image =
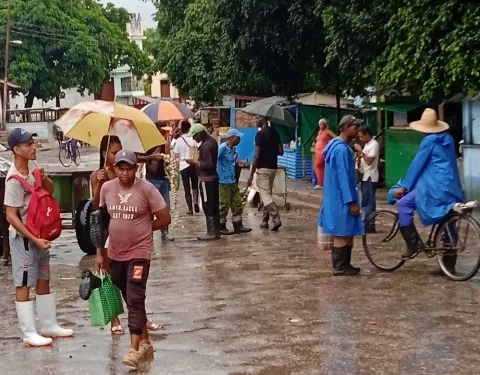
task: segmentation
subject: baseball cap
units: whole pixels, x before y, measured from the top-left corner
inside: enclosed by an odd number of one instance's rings
[[[122,162],[125,162],[131,165],[133,165],[137,164],[137,159],[136,154],[132,151],[125,150],[121,150],[116,154],[115,159],[115,165],[116,165]]]
[[[242,138],[243,134],[236,129],[229,129],[226,134],[225,137],[227,139],[234,137]]]
[[[8,138],[8,144],[10,148],[12,148],[20,144],[29,142],[32,137],[36,137],[38,133],[33,133],[29,132],[22,128],[15,128],[9,133]]]
[[[365,121],[361,119],[357,119],[355,116],[351,115],[345,115],[341,120],[338,127],[338,130],[340,130],[346,127],[348,127],[354,124],[355,123],[358,125],[360,125]]]
[[[201,131],[206,131],[206,129],[203,125],[199,124],[193,124],[188,134],[189,137],[192,137],[199,133],[203,132]]]

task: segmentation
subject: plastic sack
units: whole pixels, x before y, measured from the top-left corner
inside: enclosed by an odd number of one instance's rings
[[[323,231],[322,227],[318,226],[317,237],[317,242],[319,246],[320,250],[328,251],[332,250],[333,246],[333,237],[332,235],[324,234]]]
[[[92,327],[101,327],[105,326],[112,321],[112,319],[122,314],[124,311],[122,299],[120,291],[113,283],[110,276],[103,271],[96,275],[102,279],[102,285],[98,288],[94,289],[88,301],[89,305],[90,320]]]

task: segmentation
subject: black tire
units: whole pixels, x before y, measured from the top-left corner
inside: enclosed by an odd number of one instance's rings
[[[81,157],[80,150],[78,147],[77,152],[77,156],[75,162],[75,163],[78,167],[81,163]]]
[[[474,218],[468,215],[460,215],[456,214],[450,216],[442,223],[438,226],[434,236],[434,243],[437,254],[437,259],[440,267],[447,277],[454,281],[466,281],[475,276],[480,267],[480,225]],[[449,268],[453,255],[455,258],[454,272]],[[444,244],[456,243],[454,247],[452,247]]]
[[[81,250],[85,253],[89,255],[96,255],[96,248],[93,244],[91,240],[90,233],[90,215],[94,210],[93,205],[91,200],[82,200],[77,207],[75,219],[75,229],[77,241]]]
[[[400,268],[405,262],[401,256],[405,248],[405,243],[399,231],[398,220],[397,213],[389,210],[379,210],[368,217],[365,223],[365,228],[374,228],[375,233],[366,233],[363,237],[363,243],[364,251],[368,259],[377,269],[388,272],[392,272]]]
[[[72,159],[70,151],[67,146],[64,148],[60,149],[59,154],[59,160],[61,164],[65,167],[69,167],[72,163]]]

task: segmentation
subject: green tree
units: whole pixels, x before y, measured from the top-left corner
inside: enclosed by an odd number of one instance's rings
[[[125,20],[125,12],[108,5],[104,8],[94,0],[14,0],[12,12],[12,38],[22,40],[23,45],[11,47],[10,64],[10,80],[20,85],[22,91],[26,96],[26,107],[31,107],[35,98],[46,100],[59,96],[62,89],[78,87],[80,93],[86,90],[94,93],[99,91],[104,80],[108,78],[111,70],[126,64],[138,72],[144,68],[146,59],[137,46],[127,40],[125,28],[117,23]],[[6,11],[6,0],[0,0],[3,16]],[[5,40],[1,40],[0,48],[4,48]],[[0,60],[2,70],[5,61]]]

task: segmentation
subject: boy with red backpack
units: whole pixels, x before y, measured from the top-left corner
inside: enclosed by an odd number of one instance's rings
[[[7,220],[10,224],[9,237],[11,252],[13,278],[16,289],[16,308],[25,346],[43,346],[52,344],[52,337],[67,337],[75,335],[72,329],[62,329],[57,323],[56,314],[56,302],[55,293],[50,293],[49,281],[50,277],[50,255],[51,241],[60,235],[61,227],[60,211],[58,205],[51,195],[53,191],[53,184],[43,169],[38,168],[36,162],[36,145],[33,137],[37,135],[16,127],[8,136],[8,143],[14,155],[14,161],[7,175],[5,189],[5,203]],[[35,286],[37,310],[41,336],[37,332],[35,322],[34,305],[30,298],[30,290]]]

